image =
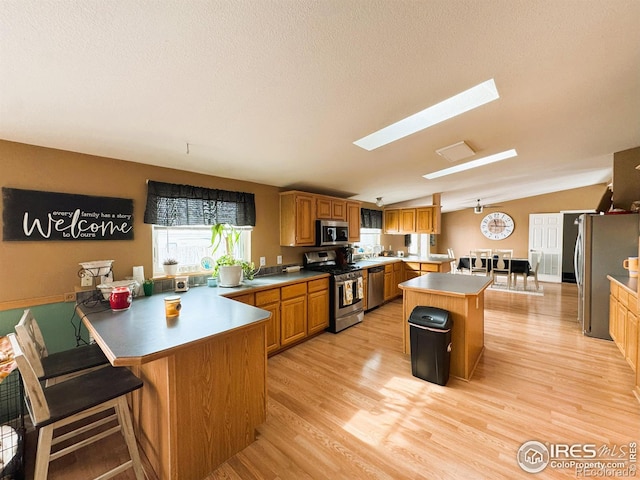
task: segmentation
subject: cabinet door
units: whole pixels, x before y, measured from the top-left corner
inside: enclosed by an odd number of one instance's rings
[[[346,201],[342,200],[331,200],[332,219],[346,221],[347,219],[347,214]]]
[[[322,331],[329,326],[329,289],[308,293],[308,331],[309,335]]]
[[[280,340],[281,346],[285,346],[305,338],[307,334],[307,297],[305,296],[296,297],[281,301],[281,335]]]
[[[614,289],[618,288],[611,281],[611,293],[609,299],[609,333],[612,338],[617,345],[618,341],[618,328],[617,320],[618,304],[617,300],[615,296],[617,290]]]
[[[360,242],[361,210],[360,203],[356,202],[346,202],[347,220],[349,228],[349,234],[348,241],[351,243]]]
[[[332,208],[331,199],[322,197],[316,197],[316,215],[318,219],[332,219]]]
[[[626,331],[627,315],[627,308],[618,300],[617,304],[616,325],[617,323],[616,330],[617,336],[616,343],[618,347],[622,353],[626,358],[625,346],[626,348],[626,342],[625,335]]]
[[[399,226],[400,228],[399,219],[399,213],[400,213],[398,209],[391,209],[387,210],[384,210],[384,233],[399,233]]]
[[[424,207],[422,208],[416,208],[416,233],[430,234],[434,233],[433,228],[433,207]]]
[[[634,312],[630,310],[627,311],[626,340],[626,346],[625,353],[627,361],[631,366],[634,371],[637,371],[638,353],[638,319]],[[635,302],[635,298],[630,299]]]
[[[296,198],[296,226],[296,245],[315,245],[315,222],[314,218],[315,206],[314,198],[311,196],[298,195]]]
[[[385,265],[384,282],[384,301],[387,301],[393,298],[395,295],[394,274],[393,265],[389,264]]]
[[[406,234],[411,233],[415,233],[416,223],[416,208],[410,209],[400,209],[400,233],[404,233]]]
[[[267,340],[267,354],[280,349],[280,288],[275,288],[269,290],[259,291],[255,293],[255,305],[260,308],[270,312],[271,316],[267,324],[267,330],[266,334]]]
[[[394,264],[393,278],[394,288],[394,297],[400,296],[402,295],[402,291],[398,286],[399,283],[402,283],[403,279],[403,266],[402,262],[398,262]]]

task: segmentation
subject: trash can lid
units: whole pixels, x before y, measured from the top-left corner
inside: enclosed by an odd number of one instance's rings
[[[449,312],[446,310],[435,307],[423,306],[416,306],[413,310],[407,322],[420,326],[441,329],[450,329],[452,324],[452,319],[450,319]]]

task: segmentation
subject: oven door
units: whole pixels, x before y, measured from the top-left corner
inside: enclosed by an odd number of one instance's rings
[[[335,298],[335,316],[338,317],[352,313],[363,309],[364,289],[362,285],[362,277],[361,277],[346,279],[344,280],[336,279],[334,288]]]

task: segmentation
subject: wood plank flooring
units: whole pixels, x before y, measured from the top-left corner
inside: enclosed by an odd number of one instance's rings
[[[257,441],[219,467],[205,480],[228,479],[298,479],[454,479],[577,478],[574,470],[549,468],[534,476],[521,470],[516,461],[517,449],[526,441],[620,445],[640,441],[640,405],[632,393],[633,373],[613,343],[582,336],[577,323],[576,285],[544,284],[544,297],[488,291],[485,297],[485,352],[470,383],[452,377],[445,388],[411,376],[410,357],[402,353],[402,302],[398,299],[367,314],[363,323],[335,335],[326,333],[269,359],[268,366],[268,419],[258,430]],[[105,451],[117,453],[117,447],[91,448],[78,455],[78,463],[101,462]],[[87,478],[75,473],[72,461],[53,469],[50,478],[73,480]]]

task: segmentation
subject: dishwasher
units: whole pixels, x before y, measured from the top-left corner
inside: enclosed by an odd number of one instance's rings
[[[368,268],[367,308],[367,311],[382,304],[384,300],[384,266],[380,266],[376,267]]]

